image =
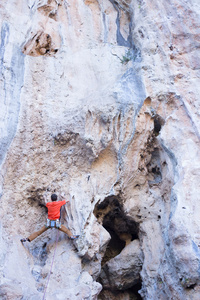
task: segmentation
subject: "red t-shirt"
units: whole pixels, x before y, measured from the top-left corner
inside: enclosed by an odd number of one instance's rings
[[[48,202],[46,205],[46,206],[48,209],[48,219],[53,220],[59,219],[60,217],[60,210],[61,206],[66,204],[66,200],[62,200],[64,201],[58,201]]]

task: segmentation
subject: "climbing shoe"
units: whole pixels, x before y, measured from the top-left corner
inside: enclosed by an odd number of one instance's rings
[[[22,243],[26,242],[26,241],[30,242],[30,240],[28,238],[24,238],[20,240]]]
[[[69,238],[72,240],[74,240],[78,238],[80,236],[78,235],[74,235]]]

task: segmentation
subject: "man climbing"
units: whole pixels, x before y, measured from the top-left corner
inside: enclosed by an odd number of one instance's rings
[[[65,233],[69,236],[69,238],[73,240],[78,238],[80,236],[78,235],[73,235],[70,231],[70,230],[60,223],[60,211],[61,207],[70,201],[63,200],[61,201],[57,201],[57,196],[56,194],[52,194],[51,197],[52,202],[48,202],[46,205],[46,206],[48,209],[48,215],[47,224],[44,226],[38,231],[33,233],[27,238],[20,239],[22,243],[27,241],[30,242],[47,230],[54,227]]]

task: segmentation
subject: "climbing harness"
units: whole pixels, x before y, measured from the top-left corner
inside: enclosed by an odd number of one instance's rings
[[[45,297],[47,289],[50,279],[50,278],[52,271],[54,261],[55,257],[56,250],[59,236],[59,230],[57,230],[56,241],[54,253],[52,261],[50,270],[48,276],[47,283],[45,288],[44,293],[42,300],[45,300]]]
[[[55,220],[53,220],[47,219],[46,226],[48,228],[61,228],[61,223],[59,219]]]

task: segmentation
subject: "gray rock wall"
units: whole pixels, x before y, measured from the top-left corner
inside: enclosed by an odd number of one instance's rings
[[[23,86],[24,76],[24,56],[20,48],[20,44],[15,44],[11,45],[10,40],[10,29],[9,25],[6,21],[2,23],[1,32],[0,57],[1,79],[1,122],[0,161],[1,164],[7,152],[11,142],[15,135],[17,126],[20,107],[20,98],[21,90]]]
[[[198,177],[200,173],[199,148],[199,50],[199,22],[200,6],[198,1],[117,1],[81,1],[75,2],[46,0],[42,1],[4,1],[0,6],[1,21],[0,62],[1,70],[0,89],[1,93],[0,128],[1,200],[0,217],[0,293],[1,299],[43,299],[44,293],[47,299],[121,299],[153,299],[199,299],[199,263],[200,255],[199,208],[198,201],[200,187]],[[52,228],[31,243],[21,244],[20,238],[25,237],[45,224],[46,216],[45,204],[54,192],[70,201],[62,212],[62,222],[75,234],[80,234],[80,238],[75,242],[70,241],[67,236]],[[48,283],[52,260],[54,264]]]

